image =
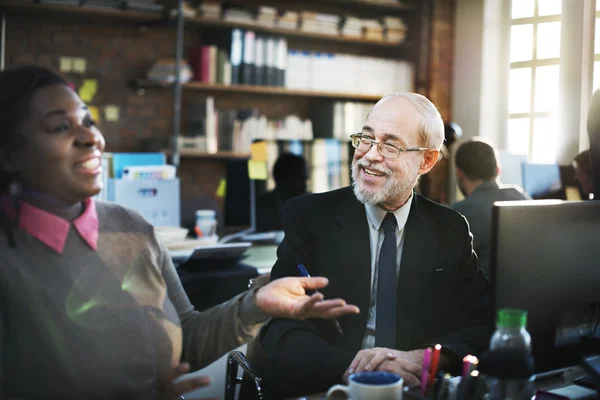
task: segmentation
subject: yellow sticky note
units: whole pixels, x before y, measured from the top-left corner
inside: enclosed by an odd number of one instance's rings
[[[88,109],[94,121],[99,122],[100,120],[100,114],[98,108],[94,106],[88,106]]]
[[[69,57],[60,57],[59,62],[59,68],[60,72],[67,73],[72,71],[73,67],[73,59]]]
[[[259,161],[249,160],[248,163],[249,178],[255,180],[266,180],[268,177],[268,169],[266,161]]]
[[[74,72],[81,73],[85,73],[86,71],[86,59],[84,58],[74,58],[73,61],[72,65],[72,69]]]
[[[251,155],[251,159],[254,161],[268,161],[267,142],[265,141],[258,141],[253,143],[252,143],[250,147]]]
[[[87,103],[91,102],[93,99],[97,91],[97,81],[92,79],[86,79],[81,87],[79,91],[79,95],[82,100]]]
[[[105,120],[108,121],[118,121],[119,119],[119,109],[117,106],[111,105],[110,106],[106,106],[104,110],[105,114]]]
[[[216,196],[219,198],[224,198],[226,195],[226,188],[227,184],[225,179],[221,179],[218,188],[216,192]]]

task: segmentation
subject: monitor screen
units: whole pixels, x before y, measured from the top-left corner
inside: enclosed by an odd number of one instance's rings
[[[492,292],[492,303],[495,311],[502,308],[517,308],[527,310],[528,316],[527,330],[531,333],[536,373],[577,364],[582,355],[600,352],[598,341],[600,333],[600,251],[598,240],[600,236],[600,202],[573,202],[538,200],[539,201],[498,202],[493,205],[491,274]]]
[[[555,164],[542,164],[522,163],[522,176],[523,188],[533,199],[552,198],[557,198],[552,194],[561,191],[562,185],[559,165]]]
[[[244,228],[256,228],[254,220],[256,197],[266,190],[266,182],[261,180],[249,180],[248,159],[232,159],[227,161],[226,182],[226,191],[224,205],[224,226]],[[255,198],[251,201],[252,193]]]
[[[504,151],[499,151],[499,161],[501,170],[500,173],[500,179],[502,183],[514,185],[523,186],[522,173],[522,164],[527,162],[528,158],[527,155],[520,155],[514,154]]]

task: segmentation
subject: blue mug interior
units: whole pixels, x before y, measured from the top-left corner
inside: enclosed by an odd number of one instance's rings
[[[387,385],[397,383],[401,378],[397,375],[389,372],[372,371],[368,372],[361,372],[351,375],[350,378],[353,381],[360,384],[369,385]]]

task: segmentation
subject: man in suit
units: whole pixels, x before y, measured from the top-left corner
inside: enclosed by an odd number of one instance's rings
[[[274,319],[261,331],[261,342],[268,364],[261,373],[274,398],[284,398],[326,391],[331,385],[342,382],[348,374],[365,370],[381,370],[394,372],[404,377],[406,384],[418,384],[424,348],[440,343],[443,347],[440,367],[446,371],[455,371],[466,354],[477,354],[487,347],[492,326],[486,298],[488,282],[477,264],[467,223],[459,213],[419,196],[413,190],[421,174],[427,173],[437,161],[444,136],[443,122],[435,106],[423,96],[411,93],[400,93],[383,97],[370,112],[361,133],[351,136],[355,151],[352,163],[353,186],[325,193],[301,196],[287,202],[284,218],[285,239],[278,248],[278,259],[272,271],[272,279],[299,274],[298,264],[304,264],[309,274],[328,276],[330,284],[323,292],[326,298],[341,297],[360,307],[360,314],[338,318],[343,334],[332,321]]]
[[[485,272],[489,273],[491,250],[490,238],[491,232],[492,206],[495,201],[527,200],[532,198],[516,185],[500,185],[497,180],[500,172],[495,149],[492,144],[480,138],[474,138],[460,145],[456,153],[455,159],[457,183],[460,190],[467,199],[452,204],[454,208],[466,217],[473,235],[474,249],[480,261],[480,266]]]

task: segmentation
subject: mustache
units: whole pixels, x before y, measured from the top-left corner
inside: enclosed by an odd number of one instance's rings
[[[366,160],[362,159],[361,159],[357,161],[355,165],[370,169],[375,171],[387,175],[385,176],[390,176],[392,173],[392,171],[386,168],[381,165],[375,164]]]

